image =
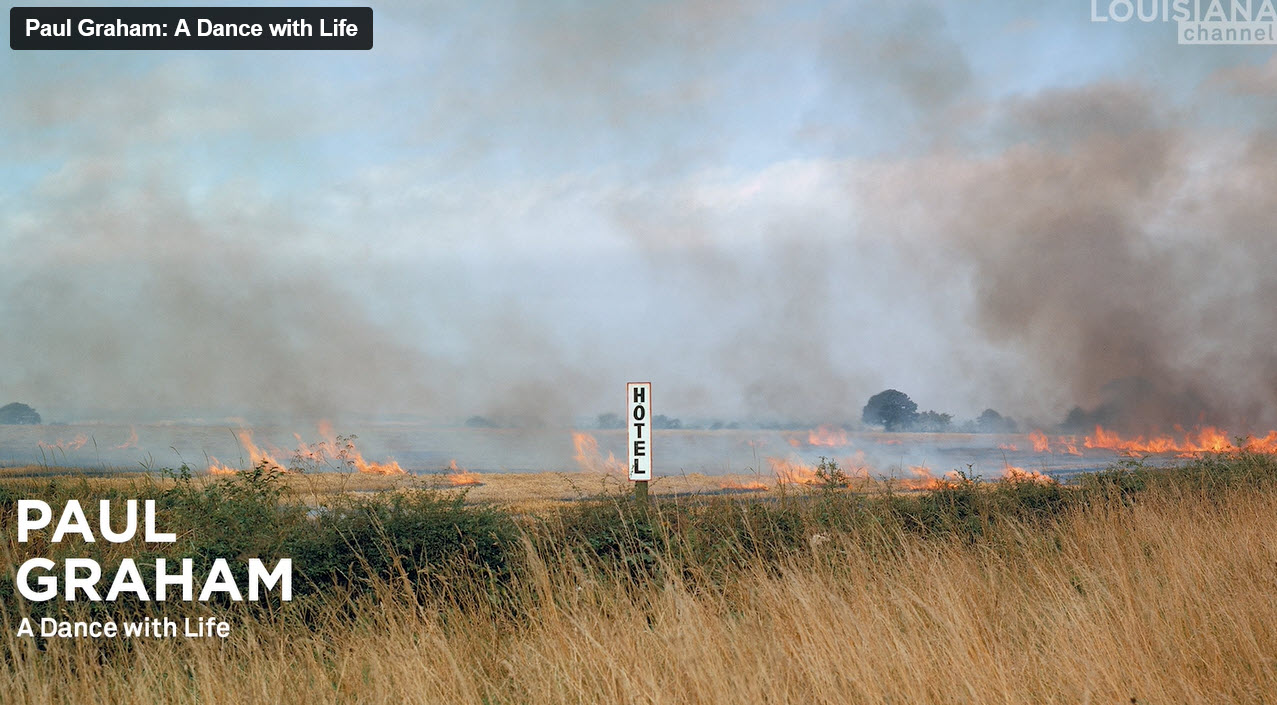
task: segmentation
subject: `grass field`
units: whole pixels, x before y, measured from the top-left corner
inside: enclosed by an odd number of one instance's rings
[[[1131,463],[1062,486],[1032,482],[974,483],[959,479],[929,493],[853,492],[833,486],[772,491],[763,498],[676,496],[639,509],[618,494],[530,509],[464,502],[452,494],[397,485],[312,487],[309,501],[299,480],[246,474],[216,481],[148,478],[0,480],[0,513],[6,538],[0,698],[8,702],[278,702],[699,703],[703,702],[954,703],[1264,703],[1277,693],[1277,464],[1271,456],[1236,452],[1157,471]],[[15,619],[46,609],[85,617],[91,606],[27,602],[13,595],[13,566],[31,556],[84,555],[89,546],[15,542],[15,499],[40,496],[53,502],[88,497],[155,497],[163,508],[163,525],[179,531],[174,556],[292,556],[298,595],[288,604],[139,603],[99,606],[102,615],[216,615],[233,622],[231,637],[224,639],[68,640],[14,637]],[[147,547],[94,545],[91,553],[105,565]]]

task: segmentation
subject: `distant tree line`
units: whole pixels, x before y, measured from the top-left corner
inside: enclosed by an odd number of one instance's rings
[[[1004,416],[994,409],[986,409],[974,419],[957,422],[952,414],[933,410],[919,411],[918,405],[906,394],[896,389],[888,389],[871,396],[862,410],[861,422],[866,426],[881,428],[889,432],[1017,433],[1020,427],[1013,418]],[[811,423],[798,421],[782,422],[727,422],[721,421],[684,423],[681,419],[655,414],[653,421],[653,429],[689,429],[732,430],[744,428],[785,431],[810,428]],[[609,412],[597,414],[594,426],[600,430],[625,429],[625,418],[620,414]]]
[[[983,411],[976,419],[955,424],[952,415],[931,410],[918,413],[918,405],[906,394],[894,389],[888,389],[871,396],[862,411],[862,422],[869,426],[880,427],[889,432],[948,432],[952,431],[970,433],[1016,433],[1019,425],[1010,417],[1005,417],[991,408]]]
[[[888,389],[871,396],[862,410],[861,422],[868,427],[877,427],[889,432],[1017,433],[1020,427],[1013,418],[1004,416],[994,409],[986,409],[974,419],[957,422],[952,414],[933,410],[919,411],[918,405],[906,394],[896,389]],[[797,430],[810,428],[810,423],[796,421],[788,422],[753,422],[749,423],[716,421],[684,424],[682,420],[662,415],[654,415],[653,429],[689,429],[732,430],[746,428],[769,430]],[[625,429],[625,418],[620,414],[609,412],[597,414],[594,426],[600,430]]]
[[[38,425],[42,423],[41,416],[35,409],[24,403],[12,402],[0,408],[0,424],[9,425]]]
[[[597,416],[596,423],[596,428],[603,430],[618,429],[625,428],[625,421],[620,415],[613,413],[602,413]],[[652,425],[654,429],[675,430],[684,428],[683,422],[679,419],[660,414],[655,414],[652,419]]]
[[[865,426],[879,428],[889,432],[1019,433],[1019,426],[1015,420],[988,407],[975,418],[958,422],[952,414],[931,410],[919,411],[918,405],[905,393],[895,389],[887,389],[870,397],[862,410],[861,421]],[[680,418],[657,414],[652,417],[652,428],[656,430],[733,430],[745,428],[784,431],[809,429],[812,423],[803,421],[742,421],[702,420],[686,423]],[[626,428],[625,416],[614,412],[598,413],[594,421],[594,428],[601,430],[617,430]],[[504,428],[504,424],[484,416],[475,415],[468,418],[464,423],[467,428],[484,429]]]

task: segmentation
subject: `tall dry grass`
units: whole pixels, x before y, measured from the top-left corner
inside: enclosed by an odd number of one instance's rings
[[[1240,489],[1205,494],[1170,490],[1083,507],[1048,526],[1008,523],[979,541],[927,538],[896,533],[818,534],[779,564],[753,560],[727,578],[681,564],[661,581],[643,581],[584,556],[533,548],[543,542],[525,541],[525,563],[506,603],[499,605],[465,589],[427,605],[389,582],[355,604],[334,600],[305,617],[295,611],[240,621],[227,640],[135,640],[124,649],[105,650],[91,640],[50,640],[45,651],[4,625],[0,696],[5,702],[562,703],[1262,703],[1277,700],[1277,492]]]

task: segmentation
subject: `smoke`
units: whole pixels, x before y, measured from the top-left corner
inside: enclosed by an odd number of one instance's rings
[[[1277,195],[1273,60],[1231,50],[1191,53],[1143,27],[1125,47],[1121,28],[1079,26],[1074,13],[997,2],[962,11],[932,3],[798,7],[748,2],[379,7],[377,50],[337,55],[95,55],[92,61],[13,52],[0,83],[3,145],[16,161],[1,172],[0,395],[31,402],[51,420],[106,411],[129,417],[200,414],[342,418],[343,412],[421,414],[458,421],[476,413],[506,425],[559,426],[617,408],[625,381],[652,380],[662,415],[854,423],[867,397],[888,387],[905,390],[922,406],[969,417],[988,407],[1045,424],[1098,422],[1131,429],[1203,422],[1241,427],[1277,423],[1277,280],[1267,271],[1277,254],[1270,223]]]
[[[1271,137],[1190,131],[1159,111],[1139,86],[1095,85],[1006,102],[1000,114],[1024,139],[990,156],[938,155],[887,165],[874,165],[861,174],[860,192],[871,213],[866,226],[892,229],[911,246],[951,256],[976,293],[973,322],[984,335],[1019,352],[1031,373],[998,403],[1045,413],[1069,399],[1081,405],[1068,418],[1073,425],[1104,423],[1138,431],[1207,422],[1250,428],[1274,421],[1277,315],[1270,304],[1275,289],[1267,272],[1277,249],[1266,233],[1265,212],[1274,205],[1277,170],[1261,156],[1272,153]],[[911,232],[893,227],[893,213],[927,213]],[[956,278],[933,260],[939,277]]]
[[[280,413],[323,414],[350,407],[395,410],[411,399],[434,401],[422,382],[432,361],[405,345],[392,331],[374,324],[344,288],[360,285],[338,262],[273,251],[271,236],[286,242],[299,226],[256,216],[246,226],[233,204],[221,215],[198,217],[161,188],[141,185],[86,204],[78,187],[45,201],[45,214],[19,233],[20,265],[5,277],[0,314],[10,335],[3,354],[4,369],[20,374],[25,393],[61,410],[118,405],[131,410],[199,409],[226,414]],[[121,176],[104,167],[91,181],[115,181]]]

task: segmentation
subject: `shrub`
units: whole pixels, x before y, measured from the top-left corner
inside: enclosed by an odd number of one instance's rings
[[[539,531],[534,532],[534,542],[539,551],[551,553],[567,550],[578,550],[589,556],[597,566],[613,570],[621,570],[632,579],[644,581],[656,575],[658,559],[667,549],[668,532],[660,524],[658,511],[637,506],[625,496],[583,501],[561,509],[553,517],[556,523],[543,525]]]
[[[446,495],[418,488],[402,494],[346,501],[319,509],[283,542],[281,553],[294,558],[294,576],[299,594],[319,592],[331,586],[342,586],[358,591],[369,590],[390,582],[421,595],[434,593],[456,582],[485,584],[499,588],[509,583],[513,573],[512,552],[517,536],[513,521],[504,513],[494,508],[466,506],[463,494]]]

